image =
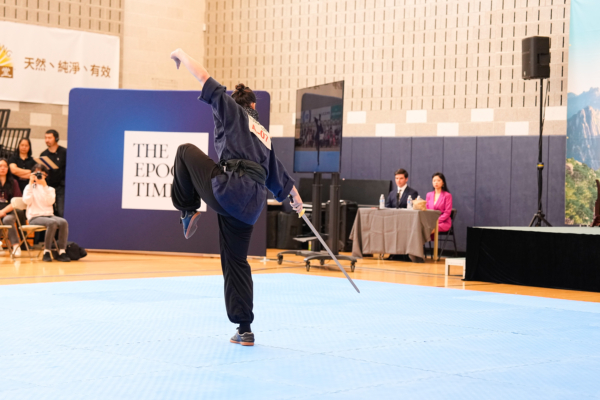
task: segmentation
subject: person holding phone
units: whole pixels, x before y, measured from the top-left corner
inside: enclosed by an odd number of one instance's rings
[[[35,164],[32,169],[29,183],[25,188],[23,194],[23,200],[27,206],[26,216],[31,225],[42,225],[46,227],[45,244],[43,257],[43,261],[48,262],[52,261],[51,251],[54,237],[58,229],[58,252],[57,261],[68,262],[71,260],[66,253],[66,249],[68,236],[68,223],[64,218],[55,216],[53,206],[56,200],[56,193],[54,188],[48,185],[46,179],[48,175],[48,169],[43,165],[39,164]]]

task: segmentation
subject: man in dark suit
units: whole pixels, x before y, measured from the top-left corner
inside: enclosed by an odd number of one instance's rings
[[[410,195],[414,201],[417,198],[418,192],[408,186],[408,173],[405,169],[400,169],[395,172],[395,180],[397,188],[389,193],[385,204],[386,208],[407,208],[407,200]],[[391,254],[386,260],[401,261],[411,261],[408,255],[395,254]]]
[[[398,169],[395,174],[395,181],[397,186],[396,190],[392,190],[389,194],[386,201],[385,208],[407,208],[407,200],[410,195],[414,201],[417,198],[418,192],[408,186],[408,172],[403,169]]]

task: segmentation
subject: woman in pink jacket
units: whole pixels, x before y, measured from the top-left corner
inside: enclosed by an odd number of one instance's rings
[[[426,194],[426,205],[427,209],[442,211],[439,219],[439,232],[447,232],[452,226],[451,214],[453,206],[452,196],[448,189],[446,182],[445,177],[442,173],[438,172],[432,175],[432,184],[435,190]]]

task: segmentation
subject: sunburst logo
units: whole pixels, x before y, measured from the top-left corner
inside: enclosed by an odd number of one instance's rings
[[[5,46],[0,44],[0,78],[13,78],[13,66],[11,58],[11,53]]]

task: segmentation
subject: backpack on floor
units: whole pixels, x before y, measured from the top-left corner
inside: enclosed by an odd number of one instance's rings
[[[66,251],[67,254],[71,260],[78,260],[82,258],[87,256],[87,251],[83,248],[82,248],[77,244],[73,242],[67,242],[67,246]]]
[[[72,261],[73,260],[78,260],[86,256],[87,256],[87,254],[86,250],[80,247],[80,246],[73,242],[67,242],[66,253]],[[55,250],[52,251],[53,254],[53,258],[56,258],[58,256],[58,252]]]

